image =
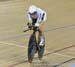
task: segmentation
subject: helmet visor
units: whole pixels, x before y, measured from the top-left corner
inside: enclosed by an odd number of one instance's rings
[[[31,13],[29,12],[30,15],[36,15],[37,13],[38,12]]]

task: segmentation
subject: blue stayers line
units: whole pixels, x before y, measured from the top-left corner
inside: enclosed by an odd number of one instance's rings
[[[75,64],[74,64],[69,67],[75,67]]]

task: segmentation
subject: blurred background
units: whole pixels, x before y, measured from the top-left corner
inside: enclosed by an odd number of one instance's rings
[[[27,25],[26,25],[28,21],[27,14],[28,7],[31,5],[35,5],[41,8],[47,12],[47,21],[45,23],[44,28],[46,40],[46,49],[45,54],[67,47],[71,46],[71,47],[62,51],[55,53],[57,54],[53,53],[44,57],[45,64],[46,63],[57,64],[55,63],[61,64],[63,62],[73,58],[75,58],[75,0],[0,0],[0,66],[3,67],[11,67],[9,66],[16,67],[24,67],[26,64],[28,67],[32,67],[30,66],[29,65],[29,64],[24,61],[27,61],[27,50],[29,37],[31,34],[31,32],[24,33],[23,30],[27,29]],[[72,62],[63,64],[62,65],[61,67],[68,67],[70,65],[75,63],[75,60],[73,59]],[[38,60],[33,60],[36,61]],[[60,65],[58,66],[60,67]]]

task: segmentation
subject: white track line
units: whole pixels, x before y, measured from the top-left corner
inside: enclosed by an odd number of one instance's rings
[[[45,53],[51,53],[57,55],[63,56],[66,57],[75,58],[74,56],[67,55],[58,53],[53,53],[46,50]]]
[[[2,41],[0,41],[0,44],[4,44],[14,46],[12,45],[23,48],[28,48],[26,46],[20,45],[14,43],[10,43]],[[66,54],[55,53],[51,53],[53,54],[63,56],[73,58],[75,58],[74,56],[64,55]],[[45,53],[50,53],[50,52],[46,50]]]
[[[74,58],[75,58],[74,56],[67,55],[58,53],[52,53],[54,54],[67,57]]]
[[[28,48],[26,46],[20,45],[14,43],[10,43],[2,41],[0,41],[0,44],[12,45],[23,48]]]

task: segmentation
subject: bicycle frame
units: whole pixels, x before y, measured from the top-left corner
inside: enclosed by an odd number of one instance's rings
[[[28,60],[31,64],[32,62],[32,61],[36,52],[37,48],[37,44],[36,37],[36,30],[33,30],[33,32],[31,36],[30,37],[28,48]]]
[[[44,51],[44,47],[45,46],[41,47],[38,45],[40,41],[40,38],[37,43],[36,36],[36,32],[40,30],[38,30],[37,31],[36,27],[34,30],[33,28],[33,33],[31,35],[29,40],[28,51],[28,60],[31,64],[34,58],[35,53],[38,51],[38,57],[40,61],[43,56]],[[27,29],[26,31],[28,31]]]

